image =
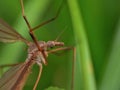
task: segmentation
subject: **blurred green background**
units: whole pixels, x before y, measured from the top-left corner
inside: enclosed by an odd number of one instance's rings
[[[120,60],[120,23],[119,19],[120,13],[120,0],[67,0],[63,0],[63,7],[61,8],[61,12],[56,20],[42,27],[34,32],[38,40],[42,40],[46,41],[51,40],[55,40],[61,31],[67,27],[67,29],[62,35],[59,41],[63,41],[65,44],[65,46],[75,46],[77,51],[75,64],[75,71],[74,90],[120,90]],[[37,90],[44,90],[52,86],[57,87],[51,90],[60,90],[57,88],[62,88],[66,90],[70,90],[71,79],[72,67],[71,68],[72,62],[72,58],[73,56],[72,51],[68,51],[63,53],[63,54],[59,56],[53,55],[49,55],[48,60],[48,65],[44,66],[42,75]],[[46,20],[50,18],[54,17],[62,1],[62,0],[24,0],[25,10],[26,15],[32,27],[33,27]],[[20,4],[20,0],[0,0],[0,18],[4,19],[8,23],[18,32],[24,37],[28,40],[32,40],[31,39],[28,33],[28,29],[22,17]],[[20,62],[24,62],[27,56],[27,48],[25,44],[21,42],[16,43],[8,44],[0,43],[0,65]],[[32,71],[24,88],[24,90],[30,90],[32,89],[38,73],[38,67],[39,66],[35,65],[32,70]],[[47,89],[50,90],[52,89]]]

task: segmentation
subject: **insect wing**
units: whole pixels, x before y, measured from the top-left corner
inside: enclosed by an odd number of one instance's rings
[[[24,63],[17,65],[8,70],[3,76],[3,77],[0,78],[0,90],[11,90],[11,88],[15,85],[16,81],[19,77],[19,76],[25,65]],[[16,89],[15,88],[15,90],[16,90]]]
[[[0,20],[0,42],[12,42],[19,41],[19,40],[24,42],[28,41],[25,39],[18,33],[10,26],[4,21],[1,19]]]

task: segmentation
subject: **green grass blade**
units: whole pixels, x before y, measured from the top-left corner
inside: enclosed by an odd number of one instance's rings
[[[77,53],[78,56],[79,54],[81,67],[82,72],[82,76],[83,90],[96,90],[96,85],[94,76],[94,72],[90,53],[89,48],[88,42],[86,34],[85,29],[82,18],[79,6],[78,7],[78,3],[77,0],[67,0],[69,9],[70,11],[71,16],[72,20],[73,27],[77,44],[76,47],[77,45],[77,51],[78,49],[80,53]],[[77,60],[76,62],[78,62]]]

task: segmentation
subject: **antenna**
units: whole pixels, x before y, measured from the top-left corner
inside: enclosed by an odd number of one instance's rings
[[[65,31],[65,29],[66,31],[68,27],[66,25],[65,27],[60,33],[54,41],[58,41],[59,38],[60,40],[60,38]]]

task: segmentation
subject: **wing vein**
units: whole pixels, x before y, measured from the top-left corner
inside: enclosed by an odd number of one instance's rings
[[[0,86],[0,88],[4,87],[4,85],[8,82],[14,77],[15,77],[15,75],[19,74],[19,71],[21,71],[21,68],[22,70],[25,65],[25,63],[24,63],[18,67],[21,67],[12,75],[5,81],[4,82],[4,83]],[[12,68],[17,67],[15,66]],[[4,81],[0,81],[1,82],[2,82]],[[22,67],[22,65],[23,65],[23,66]],[[16,69],[17,69],[18,68],[16,68]],[[10,73],[9,72],[9,74],[10,74]]]
[[[2,32],[6,34],[11,35],[16,37],[17,35],[4,31],[0,29],[0,32]],[[18,35],[19,35],[19,34],[18,33]]]

